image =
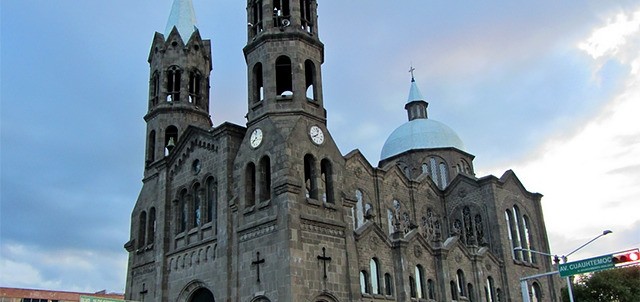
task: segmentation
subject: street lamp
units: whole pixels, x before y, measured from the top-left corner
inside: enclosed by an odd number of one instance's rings
[[[603,232],[594,238],[579,247],[566,255],[561,256],[563,263],[567,263],[567,257],[578,251],[599,238],[608,234],[612,233],[612,231],[610,230],[604,230]],[[568,294],[569,296],[570,302],[574,302],[574,298],[573,298],[571,277],[567,276],[566,278]],[[559,262],[557,258],[553,260],[557,263]]]
[[[556,265],[560,263],[560,258],[562,259],[563,263],[567,263],[567,257],[571,255],[601,237],[613,232],[610,230],[605,230],[600,234],[571,252],[567,254],[562,256],[554,255],[547,253],[521,248],[523,247],[515,247],[514,250],[526,251],[528,252],[535,253],[551,257],[553,257],[553,260]],[[571,302],[574,302],[572,290],[572,285],[571,280],[569,276],[567,276],[566,279],[569,298]],[[547,274],[542,274],[545,275]]]

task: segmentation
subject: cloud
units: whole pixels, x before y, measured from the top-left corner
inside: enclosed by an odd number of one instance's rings
[[[30,288],[88,292],[94,292],[104,289],[109,291],[124,292],[124,284],[123,280],[126,269],[126,254],[106,251],[98,251],[89,249],[59,248],[43,248],[33,245],[25,245],[21,243],[4,241],[1,247],[0,270],[0,284],[7,287]]]
[[[543,204],[547,228],[552,246],[561,251],[567,251],[569,246],[577,247],[582,240],[586,241],[606,229],[612,229],[615,233],[609,236],[622,246],[631,247],[639,242],[637,217],[640,212],[640,203],[636,202],[640,197],[640,129],[637,125],[637,116],[640,111],[640,74],[632,68],[627,68],[619,91],[588,120],[574,128],[560,129],[554,137],[547,140],[534,152],[530,153],[523,161],[510,163],[524,184],[533,191],[541,190],[544,195]],[[640,27],[635,20],[640,21],[640,12],[619,14],[602,27],[593,30],[593,34],[578,46],[593,59],[591,67],[600,76],[608,76],[602,66],[614,61],[629,67],[640,60],[640,43],[628,41],[640,41]],[[623,38],[602,38],[603,31]],[[628,226],[635,221],[632,231],[627,231]],[[633,30],[629,30],[629,24],[633,24]]]

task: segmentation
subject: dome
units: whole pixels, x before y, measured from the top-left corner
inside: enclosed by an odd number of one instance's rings
[[[434,120],[428,119],[414,119],[398,127],[387,139],[382,149],[381,156],[381,161],[410,150],[437,148],[443,148],[452,147],[464,151],[464,144],[457,134],[450,128],[444,124]]]

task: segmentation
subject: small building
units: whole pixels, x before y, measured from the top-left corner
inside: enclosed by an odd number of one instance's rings
[[[0,287],[0,302],[99,302],[107,302],[124,301],[124,294],[110,293],[103,291],[92,293],[47,290],[16,288]]]

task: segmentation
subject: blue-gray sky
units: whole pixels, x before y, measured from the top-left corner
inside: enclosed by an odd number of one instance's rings
[[[407,119],[403,108],[409,89],[409,66],[414,65],[417,83],[429,104],[429,116],[454,128],[475,158],[476,176],[499,175],[512,168],[528,190],[544,194],[543,203],[552,253],[566,254],[607,228],[615,231],[576,254],[575,259],[640,246],[640,132],[637,119],[640,110],[640,5],[635,1],[439,1],[409,0],[392,2],[380,0],[358,1],[319,0],[319,28],[326,55],[322,71],[329,130],[344,154],[357,148],[376,166],[385,138]],[[0,286],[89,291],[106,290],[120,292],[124,290],[126,254],[122,246],[128,240],[130,213],[142,183],[145,125],[142,117],[146,111],[149,70],[146,62],[154,31],[164,31],[172,0],[92,0],[2,0],[1,5],[1,89]],[[246,68],[242,52],[246,39],[245,5],[242,1],[193,0],[201,35],[212,40],[214,69],[211,77],[212,115],[215,126],[227,121],[243,125],[246,108]]]

